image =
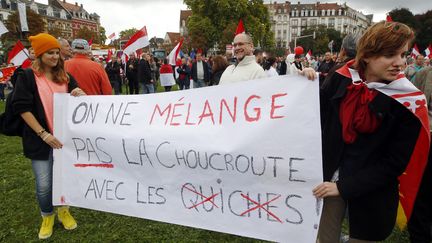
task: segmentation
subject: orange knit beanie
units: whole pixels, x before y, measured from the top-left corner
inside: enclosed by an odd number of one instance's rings
[[[47,51],[51,49],[57,48],[60,49],[60,47],[59,43],[56,38],[51,35],[45,33],[41,33],[39,34],[34,36],[30,36],[29,39],[34,50],[36,58],[37,57],[38,57]]]

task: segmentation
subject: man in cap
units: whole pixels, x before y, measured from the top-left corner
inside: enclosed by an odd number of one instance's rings
[[[71,74],[75,78],[77,82],[79,87],[88,95],[112,95],[112,88],[110,82],[106,73],[104,69],[97,63],[89,59],[88,54],[90,53],[90,49],[89,45],[87,41],[82,39],[75,39],[72,43],[72,49],[75,54],[73,58],[65,62],[65,70]]]

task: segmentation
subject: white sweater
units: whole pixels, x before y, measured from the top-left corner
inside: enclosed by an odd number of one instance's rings
[[[245,56],[242,61],[241,61],[236,65],[230,65],[223,73],[220,80],[219,85],[221,85],[238,82],[250,80],[263,78],[267,77],[267,76],[262,67],[255,62],[255,56]]]

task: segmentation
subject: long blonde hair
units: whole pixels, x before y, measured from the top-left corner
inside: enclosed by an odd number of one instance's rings
[[[51,69],[52,77],[53,75],[53,79],[52,81],[56,83],[65,83],[69,82],[69,77],[66,72],[64,68],[64,60],[60,57],[56,66]],[[32,63],[32,69],[38,73],[43,73],[44,71],[44,65],[42,61],[42,55],[38,56]]]

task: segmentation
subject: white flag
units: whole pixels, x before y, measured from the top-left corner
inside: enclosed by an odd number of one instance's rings
[[[1,20],[0,22],[0,36],[8,32],[8,30],[5,26]]]
[[[25,3],[18,2],[17,4],[18,6],[19,17],[21,26],[21,31],[29,31],[28,25],[27,23],[26,12],[26,8]]]

